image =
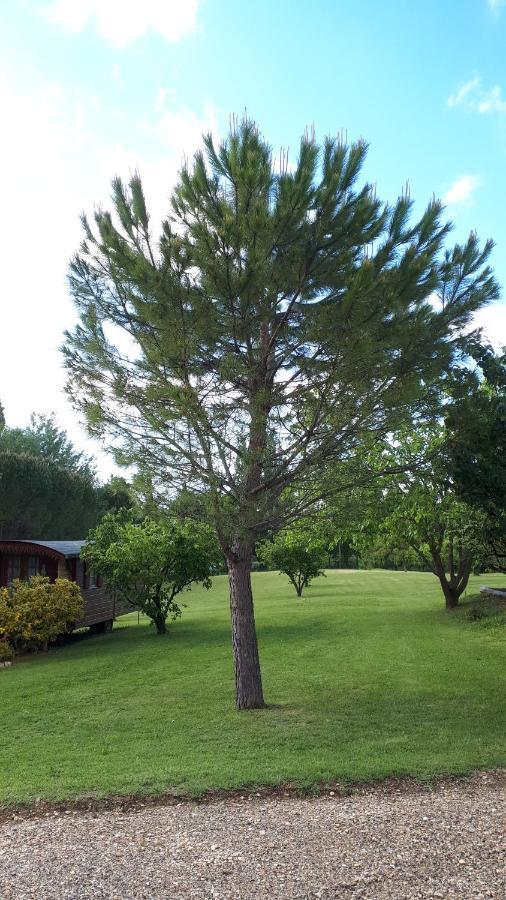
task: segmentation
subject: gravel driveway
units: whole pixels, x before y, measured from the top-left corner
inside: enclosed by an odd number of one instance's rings
[[[241,799],[149,807],[127,811],[119,809],[97,812],[61,811],[48,813],[42,818],[10,819],[0,826],[0,900],[83,898],[126,900],[154,900],[158,898],[270,898],[325,898],[443,898],[447,900],[506,897],[505,862],[504,779],[498,774],[482,774],[460,783],[444,783],[431,792],[412,788],[380,788],[343,798],[327,795],[318,799],[268,798],[247,794]]]

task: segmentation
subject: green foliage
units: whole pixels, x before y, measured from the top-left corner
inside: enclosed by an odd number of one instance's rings
[[[364,541],[358,541],[360,548],[360,567],[365,569],[372,568],[379,568],[408,571],[428,571],[428,566],[422,562],[416,552],[409,546],[395,547],[387,534],[379,528],[375,535]]]
[[[268,568],[278,570],[288,576],[296,591],[297,596],[301,597],[304,589],[314,578],[324,575],[323,568],[328,561],[328,544],[322,534],[317,529],[302,525],[297,525],[279,532],[273,540],[261,544],[257,550],[257,555]]]
[[[132,486],[125,478],[118,476],[111,476],[108,482],[102,485],[99,492],[101,503],[106,511],[117,511],[121,509],[133,509],[136,505],[136,498],[134,490]]]
[[[481,565],[503,571],[506,565],[506,354],[495,355],[490,347],[477,344],[474,349],[474,357],[481,370],[481,379],[476,373],[464,372],[454,384],[452,403],[447,405],[446,417],[448,461],[455,490],[463,501],[486,515],[483,533],[484,552]]]
[[[483,532],[485,524],[485,514],[465,503],[455,493],[448,469],[446,453],[446,435],[442,428],[429,428],[420,424],[417,431],[398,433],[395,447],[378,451],[386,456],[393,471],[398,470],[399,474],[391,476],[380,485],[376,493],[368,495],[368,505],[360,523],[354,527],[354,540],[362,556],[368,556],[379,548],[415,554],[421,567],[438,576],[448,608],[456,606],[467,585],[473,566],[479,562],[483,549]]]
[[[0,588],[0,639],[4,640],[17,649],[31,649],[44,648],[57,637],[72,628],[74,622],[81,617],[83,608],[82,597],[78,585],[68,579],[58,579],[52,584],[48,577],[37,575],[24,582],[16,578],[8,588]]]
[[[7,662],[11,662],[14,657],[14,648],[7,641],[0,639],[0,664]]]
[[[443,221],[441,204],[432,200],[417,222],[412,220],[413,202],[405,193],[391,206],[381,202],[371,184],[359,182],[368,147],[362,140],[348,146],[342,139],[327,138],[320,147],[309,133],[303,136],[293,170],[282,156],[280,168],[256,124],[244,116],[217,147],[209,134],[191,164],[183,165],[159,239],[152,238],[140,177],[135,173],[127,187],[117,177],[113,183],[114,212],[97,209],[92,225],[83,217],[84,240],[70,267],[69,283],[79,314],[79,325],[66,338],[64,349],[70,399],[86,416],[90,433],[108,439],[126,461],[151,472],[153,486],[167,497],[184,487],[209,497],[207,510],[230,571],[232,604],[233,646],[238,708],[261,708],[263,699],[249,574],[255,545],[291,521],[296,521],[326,495],[325,483],[340,491],[372,479],[363,454],[422,411],[433,413],[440,377],[466,348],[465,330],[476,310],[498,296],[499,289],[488,263],[492,241],[481,247],[474,231],[463,245],[444,248],[451,225]],[[118,353],[114,338],[128,334],[131,351]]]
[[[364,141],[350,146],[329,137],[320,148],[309,134],[303,137],[295,166],[276,168],[271,149],[252,121],[235,122],[227,139],[217,147],[209,135],[191,165],[183,167],[158,244],[152,239],[140,178],[136,173],[127,187],[117,178],[113,184],[114,213],[98,210],[93,224],[83,219],[84,241],[70,268],[70,286],[81,318],[77,329],[66,336],[65,353],[70,397],[87,417],[90,433],[111,436],[125,459],[151,472],[153,489],[167,497],[168,488],[186,488],[209,496],[208,512],[229,562],[250,556],[252,546],[317,501],[325,474],[340,490],[370,477],[361,452],[433,403],[435,383],[464,347],[463,331],[474,311],[499,293],[488,263],[491,241],[481,248],[474,233],[462,246],[444,250],[450,225],[442,221],[441,204],[432,201],[418,221],[411,221],[413,202],[403,194],[392,207],[382,203],[370,185],[359,181],[367,150]],[[114,335],[122,331],[132,338],[132,354],[117,354]]]
[[[46,460],[25,454],[4,451],[0,453],[0,537],[16,539],[31,538],[64,539],[79,539],[97,522],[100,511],[95,487],[85,475],[62,468]]]
[[[209,519],[209,497],[192,491],[184,487],[174,499],[167,504],[167,508],[170,515],[178,518],[189,519],[196,521],[205,521]]]
[[[502,600],[497,597],[478,595],[467,597],[465,606],[460,610],[460,612],[465,622],[478,623],[480,627],[494,629],[506,626],[506,599]]]
[[[103,514],[109,509],[133,506],[132,491],[124,478],[112,478],[103,486],[98,484],[91,459],[75,449],[65,432],[58,427],[53,416],[47,417],[33,414],[28,428],[0,428],[0,537],[13,539],[34,538],[65,539],[79,539],[98,523]]]
[[[157,522],[147,519],[140,523],[133,522],[131,514],[122,509],[117,513],[108,513],[97,527],[90,534],[81,555],[93,569],[100,572],[108,586],[149,616],[159,633],[165,633],[168,615],[175,619],[182,614],[176,598],[181,592],[191,589],[192,583],[199,583],[208,589],[211,585],[210,576],[219,559],[215,538],[209,528],[201,525],[184,523],[171,519]]]
[[[0,433],[0,452],[28,455],[44,460],[70,472],[78,473],[87,478],[92,484],[95,479],[95,471],[91,459],[81,452],[75,449],[64,430],[57,425],[54,414],[49,416],[33,413],[28,428],[4,428]]]

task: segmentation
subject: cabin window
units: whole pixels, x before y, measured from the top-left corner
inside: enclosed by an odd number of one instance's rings
[[[27,580],[38,573],[38,557],[34,556],[23,556],[20,557],[20,572],[19,577],[23,580]]]
[[[75,581],[80,587],[84,587],[84,564],[82,560],[78,559],[76,561]]]
[[[92,569],[90,569],[88,579],[89,584],[87,585],[91,588],[97,588],[101,586],[101,579],[99,575]]]
[[[20,577],[21,561],[19,556],[9,556],[7,564],[7,585],[11,584],[13,580]]]

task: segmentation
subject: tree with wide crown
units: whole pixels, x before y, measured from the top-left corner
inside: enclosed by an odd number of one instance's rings
[[[463,246],[444,249],[450,225],[441,220],[441,204],[432,200],[419,220],[411,222],[412,202],[405,192],[392,207],[379,201],[371,184],[358,184],[367,145],[329,138],[319,147],[310,133],[304,136],[293,168],[283,153],[277,160],[255,124],[247,118],[233,122],[227,138],[217,146],[210,135],[191,163],[183,165],[159,239],[152,235],[140,176],[134,175],[126,187],[118,177],[113,182],[114,214],[98,209],[93,225],[83,216],[84,241],[70,268],[70,286],[81,320],[64,345],[70,397],[85,414],[91,434],[107,437],[123,460],[149,471],[158,491],[167,496],[181,485],[201,493],[228,565],[237,708],[258,708],[264,705],[250,575],[256,542],[319,503],[327,491],[343,490],[377,475],[367,466],[367,447],[430,408],[438,378],[464,349],[463,334],[474,311],[499,295],[488,261],[491,241],[481,248],[474,233]]]

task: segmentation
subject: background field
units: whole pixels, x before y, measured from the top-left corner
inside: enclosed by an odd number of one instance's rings
[[[305,787],[325,779],[352,780],[375,779],[390,775],[429,776],[504,765],[506,723],[504,693],[505,628],[488,628],[444,612],[442,596],[433,575],[420,573],[333,571],[315,583],[300,602],[284,577],[272,572],[254,575],[256,610],[267,709],[251,713],[234,711],[226,577],[217,577],[210,592],[198,589],[186,595],[189,606],[166,637],[157,637],[144,618],[138,625],[136,613],[120,619],[111,635],[83,639],[0,672],[0,801],[71,797],[76,795],[171,791],[194,795],[209,789],[293,781]],[[469,593],[484,583],[499,585],[505,576],[487,576],[472,580]]]

